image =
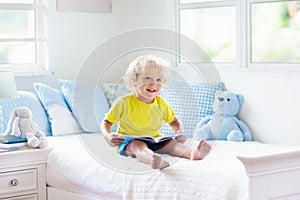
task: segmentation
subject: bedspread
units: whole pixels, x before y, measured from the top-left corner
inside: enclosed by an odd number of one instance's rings
[[[236,154],[244,147],[244,151],[251,146],[255,144],[253,143],[243,144],[243,147],[241,145],[229,142],[220,141],[216,143],[211,141],[213,148],[210,154],[205,159],[198,161],[191,161],[182,158],[174,161],[169,168],[159,171],[154,171],[147,174],[133,175],[127,175],[124,180],[124,199],[186,199],[193,200],[191,199],[220,200],[240,200],[247,199],[247,177],[242,163],[236,159]]]
[[[211,152],[202,160],[197,161],[193,161],[181,158],[177,158],[166,155],[161,155],[171,163],[170,167],[160,170],[152,170],[149,166],[139,162],[135,158],[120,156],[105,141],[101,134],[80,134],[78,135],[62,136],[49,138],[49,145],[53,147],[53,151],[50,153],[47,168],[47,185],[63,190],[70,191],[95,197],[99,199],[168,199],[197,200],[201,199],[210,200],[240,200],[247,199],[248,179],[243,164],[237,159],[236,155],[251,155],[259,153],[276,151],[276,148],[272,146],[255,142],[245,142],[209,141],[213,147]],[[196,145],[197,142],[189,141],[191,145]]]

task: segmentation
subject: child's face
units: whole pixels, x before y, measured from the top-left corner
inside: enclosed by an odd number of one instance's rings
[[[163,77],[158,69],[154,67],[155,68],[150,68],[147,70],[142,74],[138,75],[137,80],[136,88],[135,93],[136,97],[140,100],[146,103],[152,103],[157,94],[161,91],[163,79]]]

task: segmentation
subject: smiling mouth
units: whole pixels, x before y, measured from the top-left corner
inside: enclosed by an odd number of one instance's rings
[[[147,91],[153,93],[157,91],[157,90],[146,89]]]

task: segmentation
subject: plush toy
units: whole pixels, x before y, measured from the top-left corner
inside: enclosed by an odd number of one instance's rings
[[[18,137],[27,138],[27,145],[31,147],[47,148],[48,144],[45,134],[41,131],[39,130],[38,126],[32,119],[32,112],[26,107],[20,107],[15,109],[14,109],[11,114],[5,133],[8,135],[14,135]]]
[[[213,104],[213,108],[214,114],[205,117],[198,123],[197,127],[196,138],[201,139],[199,138],[204,138],[210,140],[224,140],[241,142],[242,141],[252,141],[252,135],[249,129],[246,124],[237,118],[237,115],[239,112],[240,107],[244,100],[244,97],[240,94],[235,94],[231,92],[227,91],[217,91],[215,97]]]

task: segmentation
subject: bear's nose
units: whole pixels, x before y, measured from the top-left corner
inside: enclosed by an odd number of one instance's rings
[[[218,97],[219,102],[220,101],[224,101],[224,98],[222,97]]]

